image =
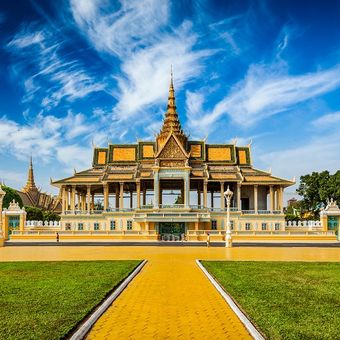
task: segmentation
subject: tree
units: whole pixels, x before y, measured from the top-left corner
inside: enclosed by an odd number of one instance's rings
[[[18,203],[20,207],[23,207],[23,203],[21,198],[17,192],[17,191],[11,188],[4,185],[3,184],[2,188],[6,193],[3,200],[3,208],[8,208],[13,199]]]
[[[52,211],[44,211],[43,214],[43,220],[46,221],[58,221],[60,220],[60,216],[56,213]]]
[[[308,212],[313,212],[316,218],[321,208],[326,206],[329,199],[332,198],[340,202],[340,169],[333,175],[330,174],[329,171],[315,172],[300,177],[300,184],[297,193],[303,197],[302,204],[302,209]]]
[[[25,206],[26,214],[27,212],[26,219],[29,221],[41,221],[44,219],[43,215],[43,211],[40,209],[35,207]]]

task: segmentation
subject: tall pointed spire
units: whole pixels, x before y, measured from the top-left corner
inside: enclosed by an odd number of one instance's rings
[[[34,179],[33,164],[32,157],[31,155],[30,160],[28,172],[28,176],[26,184],[22,191],[26,192],[32,190],[37,190]]]
[[[171,67],[171,74],[169,90],[167,109],[163,122],[161,130],[157,138],[158,149],[162,146],[165,141],[170,133],[173,132],[182,143],[184,147],[187,139],[182,129],[181,124],[179,120],[178,114],[176,110],[175,91],[174,92],[173,78],[172,65]]]

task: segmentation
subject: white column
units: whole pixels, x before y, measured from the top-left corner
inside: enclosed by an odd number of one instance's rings
[[[270,189],[269,192],[269,202],[270,200],[269,204],[271,213],[274,209],[274,196],[273,185],[270,185],[269,188]]]
[[[74,214],[75,208],[75,190],[76,192],[75,186],[72,186],[71,191],[71,209]]]
[[[221,210],[224,210],[225,209],[225,205],[224,190],[224,182],[220,182],[220,196]]]
[[[154,208],[158,209],[159,205],[159,173],[156,169],[154,172]]]
[[[65,191],[66,193],[66,189],[63,185],[61,189],[62,197],[62,214],[65,214],[66,198]],[[1,215],[0,216],[0,221],[1,219]],[[1,213],[1,209],[0,212]]]
[[[140,206],[140,182],[136,182],[136,186],[137,198],[137,207],[139,210]]]
[[[254,208],[256,215],[258,212],[258,186],[256,183],[254,186]]]
[[[280,186],[279,193],[280,191],[279,209],[282,213],[283,211],[283,204],[284,190],[283,186]]]
[[[203,188],[203,205],[205,209],[207,206],[207,189],[208,183],[205,179],[204,181]]]
[[[120,182],[120,190],[119,205],[119,209],[123,209],[124,207],[124,182]]]
[[[103,185],[104,201],[104,211],[106,211],[109,207],[109,187],[108,183],[107,183]]]
[[[87,187],[87,213],[90,214],[91,206],[91,187],[89,184]]]
[[[242,208],[241,203],[241,183],[237,183],[237,208],[239,212]]]
[[[190,172],[187,172],[184,181],[184,197],[185,195],[184,203],[185,207],[189,207],[190,205]]]

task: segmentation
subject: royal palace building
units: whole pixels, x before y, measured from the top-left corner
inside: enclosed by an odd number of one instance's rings
[[[182,129],[176,108],[174,86],[171,78],[167,109],[161,129],[155,141],[139,141],[135,144],[110,144],[104,148],[94,148],[92,168],[81,172],[75,172],[73,176],[52,182],[52,184],[61,189],[62,205],[61,225],[63,230],[73,230],[132,231],[152,235],[159,238],[169,234],[187,235],[202,230],[222,230],[226,228],[226,204],[224,193],[228,186],[233,192],[230,213],[231,227],[235,230],[284,230],[283,193],[285,188],[294,184],[294,181],[283,179],[253,167],[250,146],[238,146],[234,144],[209,144],[202,140],[189,140]]]

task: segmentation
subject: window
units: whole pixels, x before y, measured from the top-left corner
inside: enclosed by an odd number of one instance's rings
[[[78,230],[83,230],[83,223],[78,223]]]
[[[127,230],[132,230],[132,220],[128,220],[127,223]]]
[[[216,220],[212,220],[211,223],[211,229],[213,230],[217,230],[217,221]]]
[[[95,222],[94,225],[94,230],[99,230],[99,223]]]
[[[276,231],[280,230],[280,223],[275,223],[275,229]]]
[[[115,230],[116,226],[116,224],[114,220],[111,220],[110,223],[110,230]]]
[[[262,230],[267,230],[267,223],[262,223]]]
[[[234,230],[234,221],[230,221],[230,230]]]
[[[245,223],[245,230],[250,230],[251,228],[251,224],[249,223]]]

